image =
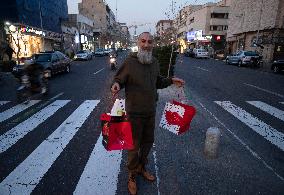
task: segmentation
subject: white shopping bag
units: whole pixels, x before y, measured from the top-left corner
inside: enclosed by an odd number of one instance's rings
[[[181,106],[173,104],[174,103],[167,102],[164,109],[161,120],[159,125],[160,127],[170,131],[171,132],[178,135],[179,134],[180,126],[171,124],[170,125],[168,120],[167,122],[166,116],[166,112],[169,112],[176,113],[181,117],[183,118],[185,112],[185,108]]]
[[[113,116],[122,116],[124,112],[125,113],[126,113],[125,108],[125,99],[116,99],[114,104],[111,110],[111,111],[110,115]]]

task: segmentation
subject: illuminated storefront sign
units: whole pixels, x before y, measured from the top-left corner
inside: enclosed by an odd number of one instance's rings
[[[212,37],[211,35],[205,36],[203,36],[203,34],[202,30],[195,30],[197,31],[193,31],[187,32],[187,40],[188,42],[195,41],[210,41]]]
[[[27,26],[28,27],[20,27],[20,32],[25,33],[33,33],[33,34],[45,36],[45,32],[41,31],[42,30],[37,30],[33,28],[31,28]]]
[[[200,40],[198,39],[202,38],[202,30],[195,30],[197,31],[193,31],[187,32],[187,41]]]

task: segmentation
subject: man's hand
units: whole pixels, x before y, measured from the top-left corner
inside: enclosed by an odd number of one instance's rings
[[[114,94],[118,93],[120,90],[120,84],[116,82],[112,85],[111,90],[111,92]]]
[[[173,77],[172,80],[173,84],[174,84],[178,87],[182,87],[185,83],[185,81],[179,78],[177,78]]]

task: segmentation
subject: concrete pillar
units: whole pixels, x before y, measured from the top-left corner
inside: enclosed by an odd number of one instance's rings
[[[206,135],[204,151],[204,154],[206,158],[211,159],[217,158],[218,154],[218,149],[220,141],[220,136],[221,134],[219,129],[215,127],[211,127],[207,130]]]

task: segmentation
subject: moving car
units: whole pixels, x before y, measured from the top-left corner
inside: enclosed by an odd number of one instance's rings
[[[195,59],[196,58],[209,58],[209,55],[207,50],[203,49],[195,49],[197,48],[193,49]]]
[[[91,60],[92,58],[92,53],[91,52],[86,50],[81,50],[83,51],[79,51],[75,54],[74,59],[77,60]]]
[[[58,51],[52,51],[50,52],[43,52],[36,54],[32,55],[31,60],[43,65],[45,70],[48,74],[48,77],[52,77],[54,75],[58,73],[63,72],[69,73],[70,71],[71,61],[67,56],[62,53]],[[17,78],[19,78],[22,74],[24,66],[25,65],[16,65],[13,69],[12,74]]]
[[[271,70],[275,73],[281,73],[279,72],[284,71],[284,57],[283,59],[279,59],[274,61],[271,66]]]
[[[257,52],[253,51],[239,51],[238,53],[227,56],[226,60],[226,64],[235,64],[239,66],[240,67],[244,65],[248,66],[249,65],[253,62],[253,59],[257,59],[261,57],[260,56]]]

